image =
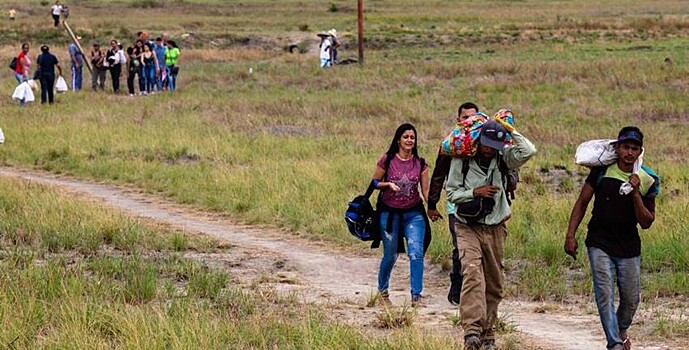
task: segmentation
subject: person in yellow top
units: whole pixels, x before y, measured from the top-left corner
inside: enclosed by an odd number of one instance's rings
[[[167,50],[165,54],[165,58],[167,81],[167,87],[170,91],[174,91],[176,88],[176,81],[178,73],[179,73],[178,58],[181,52],[178,47],[175,41],[171,40],[168,40],[167,45]]]

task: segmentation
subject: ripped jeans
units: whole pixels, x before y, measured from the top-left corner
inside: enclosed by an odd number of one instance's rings
[[[412,297],[421,296],[423,285],[424,251],[425,222],[422,211],[412,210],[402,214],[397,214],[384,211],[380,213],[380,222],[383,247],[383,256],[380,264],[378,278],[378,290],[381,292],[389,290],[389,283],[392,270],[396,262],[398,255],[397,249],[400,236],[400,225],[407,243],[407,252],[410,262],[410,273],[411,293]],[[387,232],[387,223],[389,215],[393,215],[392,220],[392,232]]]

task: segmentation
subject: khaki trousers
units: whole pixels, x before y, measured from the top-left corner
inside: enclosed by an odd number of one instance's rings
[[[504,244],[507,232],[505,223],[494,226],[468,225],[457,222],[455,228],[458,238],[459,253],[463,277],[463,284],[461,293],[460,306],[461,325],[464,331],[464,336],[471,335],[481,336],[482,340],[495,339],[494,327],[497,316],[498,306],[503,297],[504,265],[503,266]]]

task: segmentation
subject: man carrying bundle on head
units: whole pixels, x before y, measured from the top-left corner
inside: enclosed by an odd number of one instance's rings
[[[457,235],[463,281],[461,290],[460,307],[461,325],[464,332],[464,348],[468,350],[496,350],[494,329],[497,318],[498,306],[503,297],[503,266],[504,244],[507,234],[506,221],[512,216],[507,191],[507,170],[519,168],[537,152],[535,146],[511,126],[501,120],[486,120],[478,130],[479,134],[475,152],[467,157],[457,157],[452,160],[446,187],[449,201],[455,204],[455,231]]]

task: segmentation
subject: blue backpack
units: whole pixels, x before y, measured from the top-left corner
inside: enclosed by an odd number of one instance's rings
[[[348,207],[344,216],[349,232],[355,237],[363,241],[371,241],[380,240],[380,231],[376,213],[369,199],[375,188],[372,180],[365,194],[356,197],[348,203]]]

